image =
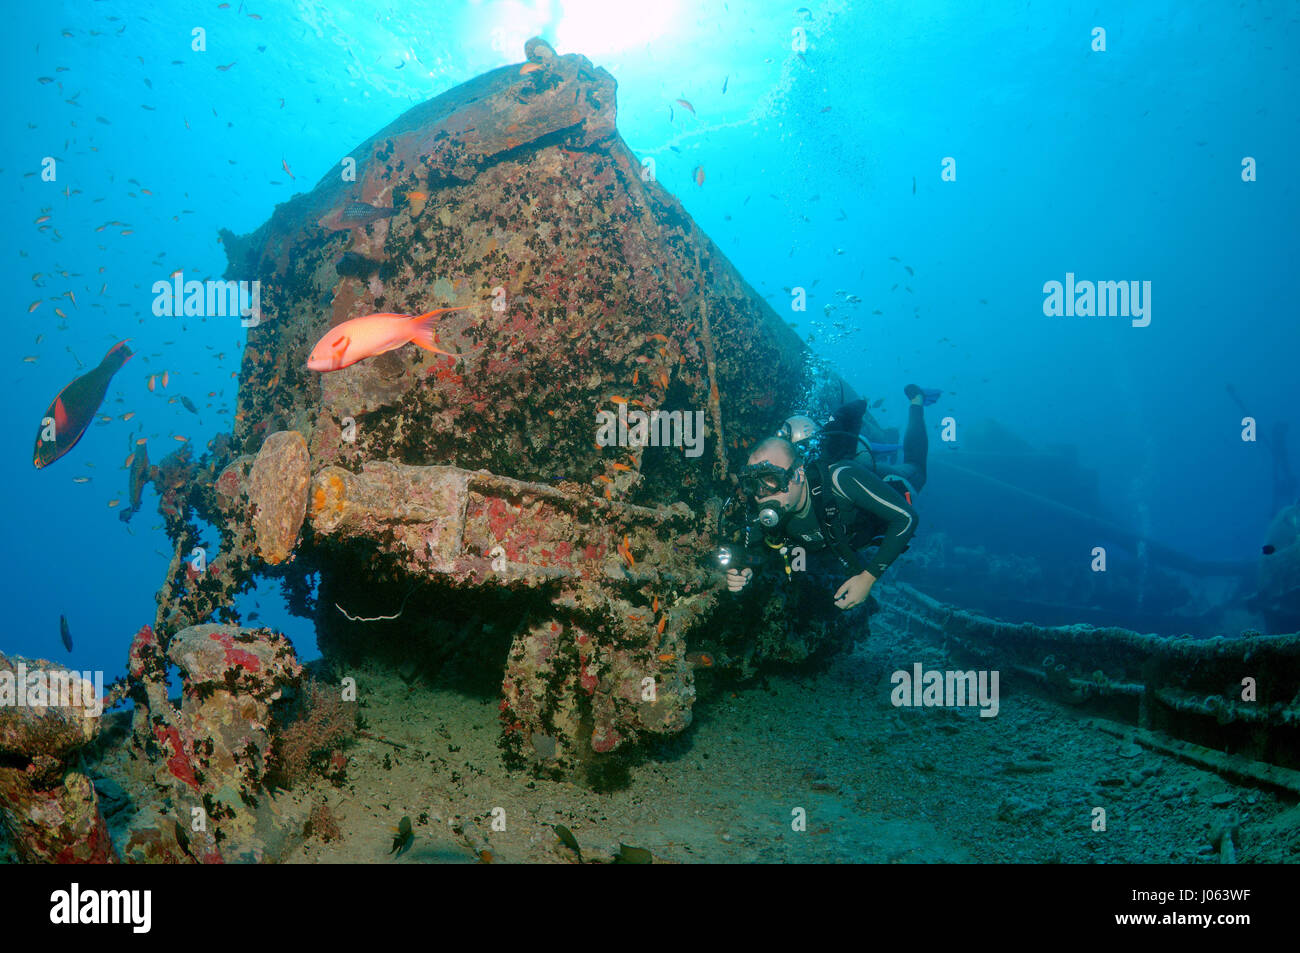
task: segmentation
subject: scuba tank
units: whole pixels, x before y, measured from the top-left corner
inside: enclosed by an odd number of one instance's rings
[[[794,415],[786,419],[776,434],[795,445],[807,461],[817,458],[830,462],[856,458],[866,452],[871,469],[875,469],[875,453],[894,453],[900,448],[891,444],[873,445],[860,433],[868,405],[866,400],[859,399],[844,404],[835,410],[824,424],[818,425],[807,415]]]

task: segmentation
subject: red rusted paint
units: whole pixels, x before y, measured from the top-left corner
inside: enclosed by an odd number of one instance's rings
[[[199,786],[189,759],[184,750],[178,729],[174,726],[155,726],[155,735],[160,745],[170,748],[173,753],[166,763],[172,775],[195,790],[199,791]]]

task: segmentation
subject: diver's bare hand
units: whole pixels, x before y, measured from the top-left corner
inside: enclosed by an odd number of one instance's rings
[[[728,589],[732,592],[739,592],[749,583],[753,575],[752,567],[741,570],[732,569],[728,570],[726,576]]]
[[[852,609],[866,600],[872,587],[877,580],[870,572],[865,571],[850,578],[840,587],[835,596],[835,605],[844,610]]]

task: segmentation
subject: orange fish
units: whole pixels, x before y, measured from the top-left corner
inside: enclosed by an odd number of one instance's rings
[[[612,468],[617,471],[626,472],[630,472],[632,468],[624,464],[618,463],[613,463]]]
[[[152,196],[153,193],[147,188],[141,188],[141,193],[145,195]]]
[[[698,186],[703,186],[705,179],[705,174],[702,165],[696,167],[693,172],[693,178],[697,185]]]
[[[690,112],[694,117],[695,113],[695,110],[692,104],[684,99],[680,98],[675,101]]]
[[[662,634],[665,629],[668,617],[665,615],[661,617],[656,630],[658,634]]]
[[[122,414],[119,418],[123,421],[128,421],[135,416],[135,412],[127,412],[129,413]]]
[[[669,340],[666,336],[660,333],[649,334],[648,339],[657,340],[662,342],[666,344]]]
[[[664,663],[671,662],[675,660],[675,655],[670,653],[665,653],[657,656],[659,661]]]
[[[428,352],[456,357],[460,354],[441,350],[433,345],[437,340],[435,324],[441,314],[465,309],[465,307],[439,309],[415,316],[401,314],[379,313],[352,319],[330,329],[318,342],[310,353],[307,363],[307,369],[323,372],[337,371],[367,358],[393,350],[412,342]]]
[[[519,71],[519,75],[525,75],[536,71],[542,69],[542,65],[540,63],[530,62],[523,65]]]
[[[296,181],[296,178],[291,171],[286,159],[282,158],[282,166],[287,175],[288,174],[291,179]]]
[[[659,600],[656,594],[653,599],[652,611],[657,614],[659,610]]]
[[[151,392],[155,391],[156,383],[156,375],[151,375],[148,379],[147,384],[148,390]]]
[[[42,301],[38,299],[30,304],[28,310],[29,313],[33,312],[41,305]]]
[[[627,398],[619,396],[611,396],[611,401],[616,404],[627,404]]]
[[[47,221],[52,217],[47,214],[39,217],[34,220],[34,224],[40,224]]]
[[[166,371],[164,371],[161,378],[161,384],[165,389],[168,385],[169,381],[169,373]]]
[[[120,501],[119,499],[112,499],[107,503],[108,508],[113,508],[119,505]]]
[[[183,443],[188,441],[187,437],[179,435],[172,435],[172,439]]]

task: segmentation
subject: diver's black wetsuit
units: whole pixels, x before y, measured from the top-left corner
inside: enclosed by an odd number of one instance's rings
[[[917,526],[917,516],[905,498],[869,468],[852,460],[828,463],[822,493],[835,495],[842,521],[850,531],[846,540],[856,559],[856,565],[850,564],[845,568],[856,574],[866,570],[878,579],[893,561],[905,550]],[[784,527],[785,538],[792,543],[800,543],[814,551],[828,545],[810,496],[803,510],[790,516]],[[866,562],[855,551],[877,539],[881,540],[879,550]]]
[[[876,470],[882,477],[892,474],[904,477],[914,491],[920,491],[926,483],[927,477],[928,439],[925,428],[923,407],[912,403],[909,407],[909,419],[903,442],[903,463],[898,465],[879,465]]]
[[[904,477],[912,491],[919,491],[926,484],[927,476],[928,438],[926,434],[923,405],[909,405],[909,418],[902,445],[903,461],[899,464],[877,464],[874,469],[879,476],[894,475]],[[858,433],[867,408],[867,402],[861,398],[842,406],[834,412],[823,433],[822,451],[826,459],[834,460],[859,456],[869,456],[865,450],[860,453]]]

